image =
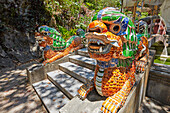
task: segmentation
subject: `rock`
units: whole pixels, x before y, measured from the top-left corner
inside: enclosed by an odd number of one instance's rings
[[[34,33],[35,27],[38,23],[38,25],[48,24],[47,20],[48,22],[51,16],[49,15],[50,13],[45,10],[45,5],[44,7],[43,1],[22,0],[2,0],[0,6],[0,14],[1,12],[0,19],[0,69],[14,66],[18,64],[23,64],[28,62],[31,60],[39,58],[41,56],[38,49],[37,50],[37,45],[34,37]]]
[[[4,32],[4,33],[1,38],[1,44],[0,53],[0,57],[3,57],[10,58],[13,62],[18,63],[22,63],[20,64],[30,61],[31,59],[35,59],[39,57],[39,55],[37,51],[31,51],[31,47],[33,47],[37,48],[37,45],[33,44],[35,43],[35,40],[33,36],[31,37],[26,36],[26,34],[19,31],[15,31],[15,29],[12,33],[10,32]]]
[[[15,65],[11,59],[7,57],[7,58],[0,57],[0,62],[1,60],[0,65],[0,70],[3,68],[11,67],[15,66]]]
[[[3,50],[1,46],[0,47],[0,56],[5,58],[6,56],[7,58],[7,55],[4,50]]]

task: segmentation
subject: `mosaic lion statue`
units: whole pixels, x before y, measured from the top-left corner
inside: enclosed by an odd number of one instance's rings
[[[133,23],[127,16],[122,13],[111,7],[109,7],[101,10],[92,18],[92,22],[88,26],[86,35],[85,36],[88,41],[88,52],[90,57],[97,60],[97,66],[96,64],[94,79],[89,84],[85,84],[79,88],[78,92],[81,99],[84,100],[89,92],[94,88],[95,88],[99,95],[107,97],[107,98],[103,103],[101,107],[101,111],[105,113],[114,113],[118,111],[124,104],[132,88],[135,83],[135,74],[138,70],[138,72],[144,72],[147,64],[148,54],[149,53],[148,48],[148,42],[146,36],[147,36],[145,28],[147,28],[147,24],[143,21],[141,21],[136,25],[138,29],[138,33],[136,33],[135,25]],[[144,30],[139,28],[144,27]]]
[[[36,33],[35,32],[35,37],[38,42],[39,46],[42,48],[43,48],[42,56],[44,59],[44,60],[43,64],[46,65],[48,63],[50,63],[56,60],[69,54],[69,53],[84,47],[84,45],[85,33],[82,29],[78,29],[76,32],[77,35],[72,36],[66,41],[62,38],[61,34],[55,29],[45,25],[38,27],[38,29]]]

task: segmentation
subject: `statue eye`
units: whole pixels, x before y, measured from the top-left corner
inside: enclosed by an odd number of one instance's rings
[[[121,28],[120,24],[114,24],[110,25],[110,28],[109,28],[112,33],[116,34],[120,32]]]
[[[42,34],[47,35],[46,31],[45,33]]]

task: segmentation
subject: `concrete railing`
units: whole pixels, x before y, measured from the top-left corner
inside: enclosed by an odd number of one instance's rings
[[[38,82],[42,80],[47,79],[47,73],[51,71],[57,70],[59,68],[58,64],[62,63],[67,62],[69,61],[69,57],[71,54],[68,55],[55,61],[54,62],[44,66],[45,65],[40,64],[32,65],[32,66],[27,68],[26,71],[27,69],[27,74],[28,80],[31,85],[34,83]]]
[[[149,73],[150,69],[153,64],[155,53],[155,51],[154,50],[150,50],[149,60],[148,61],[148,66],[147,64],[145,73],[136,75],[139,77],[139,78],[136,83],[136,84],[132,89],[127,99],[125,104],[122,109],[120,109],[119,113],[137,113],[138,110],[146,94],[146,90],[147,86]]]

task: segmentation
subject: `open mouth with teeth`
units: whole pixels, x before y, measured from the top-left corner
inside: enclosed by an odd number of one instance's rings
[[[89,39],[88,42],[88,51],[92,52],[90,53],[103,54],[107,54],[110,50],[112,46],[113,45],[107,44],[103,41],[98,39],[92,38],[94,39]]]
[[[36,40],[36,41],[40,46],[44,41],[45,43],[45,39],[41,36],[35,36]]]
[[[108,61],[113,58],[118,58],[120,55],[118,51],[121,50],[122,46],[121,46],[122,44],[120,39],[119,41],[120,37],[117,36],[112,34],[113,33],[108,32],[104,33],[88,32],[89,33],[85,33],[87,34],[85,35],[88,40],[88,52],[91,58],[93,58],[97,60],[106,61]]]

